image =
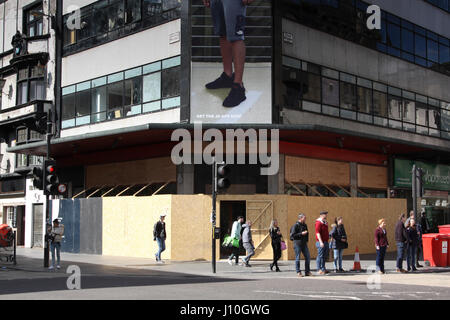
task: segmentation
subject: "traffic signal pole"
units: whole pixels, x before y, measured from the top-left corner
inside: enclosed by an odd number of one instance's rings
[[[49,203],[49,195],[44,189],[45,198],[46,230],[44,245],[44,267],[49,267],[49,241],[48,237],[49,233],[49,224],[51,226],[50,216]],[[46,140],[47,144],[46,146],[47,150],[46,160],[50,159],[51,148],[52,126],[52,120],[51,118],[52,114],[50,109],[47,114],[47,127]],[[44,185],[45,185],[44,179],[45,175],[45,169],[44,167],[42,180]]]
[[[217,185],[217,162],[216,164],[215,158],[213,158],[212,173],[212,183],[212,215],[211,219],[212,225],[212,272],[216,274],[216,242],[215,238],[216,216],[216,207]]]

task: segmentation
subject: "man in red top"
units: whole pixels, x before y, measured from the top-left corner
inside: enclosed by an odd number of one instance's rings
[[[326,256],[328,256],[329,244],[328,242],[329,238],[329,234],[327,221],[327,217],[328,211],[322,211],[319,218],[316,220],[315,225],[316,242],[316,246],[318,250],[318,254],[316,260],[317,268],[319,276],[320,275],[328,274],[330,272],[325,269]]]

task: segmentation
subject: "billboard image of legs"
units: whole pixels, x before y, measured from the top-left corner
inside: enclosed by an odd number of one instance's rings
[[[251,0],[192,0],[191,5],[192,33],[191,103],[191,122],[218,123],[231,123],[240,124],[244,123],[261,124],[272,123],[272,14],[271,1]]]

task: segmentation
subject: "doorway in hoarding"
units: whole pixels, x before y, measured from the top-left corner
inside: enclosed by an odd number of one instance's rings
[[[243,216],[245,222],[246,216],[246,201],[220,201],[220,226],[221,230],[220,239],[220,244],[222,244],[225,237],[231,234],[231,232],[234,221],[236,221],[239,216]],[[231,254],[233,249],[225,248],[221,246],[220,255],[220,259],[227,259]],[[241,248],[240,255],[245,255],[245,249]]]

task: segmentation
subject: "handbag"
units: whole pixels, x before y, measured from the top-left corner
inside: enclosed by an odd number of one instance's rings
[[[287,249],[286,243],[283,241],[281,241],[281,249],[282,251]]]
[[[239,239],[237,238],[233,238],[232,241],[232,246],[236,248],[239,248],[240,247],[239,243]]]

